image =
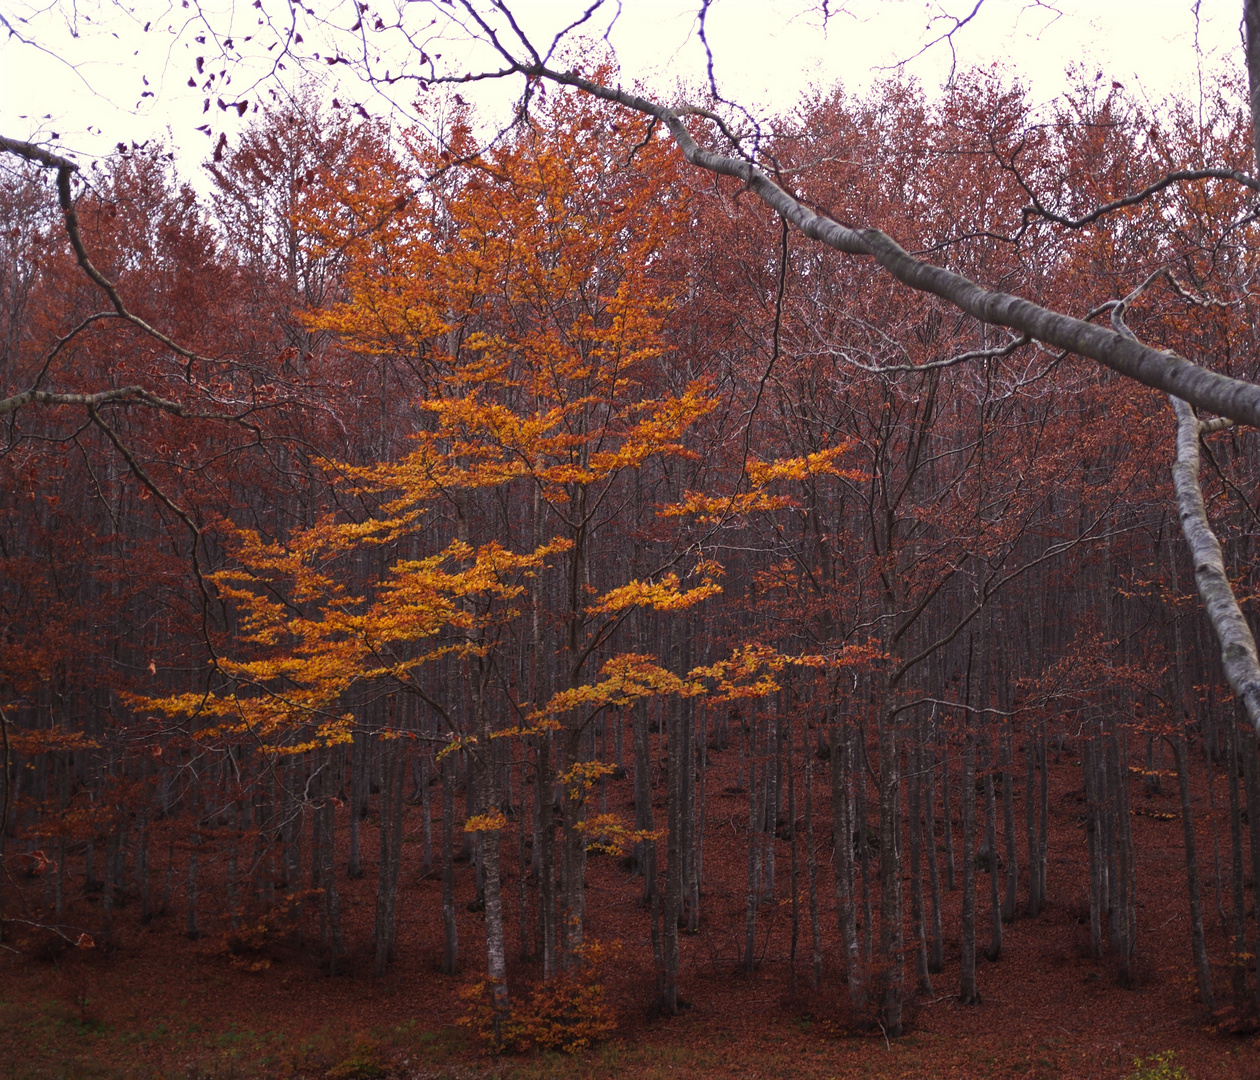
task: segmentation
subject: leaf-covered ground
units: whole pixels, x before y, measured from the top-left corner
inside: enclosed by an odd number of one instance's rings
[[[473,888],[470,868],[458,867],[462,975],[441,976],[440,881],[422,875],[417,807],[409,810],[397,961],[383,982],[370,975],[374,877],[340,882],[349,956],[342,973],[329,978],[321,962],[316,923],[304,924],[305,945],[279,932],[232,959],[210,899],[206,901],[206,937],[188,940],[178,886],[168,913],[142,928],[124,907],[112,947],[72,948],[42,932],[11,922],[0,965],[0,1076],[7,1077],[399,1077],[938,1077],[1122,1078],[1133,1072],[1133,1060],[1171,1049],[1193,1080],[1260,1076],[1260,1047],[1243,1011],[1228,1007],[1207,1017],[1193,996],[1181,835],[1172,777],[1151,797],[1135,781],[1132,795],[1137,859],[1140,979],[1130,990],[1118,986],[1114,962],[1089,958],[1080,775],[1069,755],[1052,767],[1049,902],[1041,917],[1007,924],[1001,960],[980,962],[981,1005],[958,1005],[958,892],[945,894],[946,968],[908,1011],[910,1034],[890,1044],[872,1024],[848,1012],[836,955],[827,822],[819,828],[819,880],[825,948],[824,984],[812,989],[803,849],[800,853],[800,917],[795,994],[790,986],[791,898],[790,847],[778,843],[777,904],[761,907],[758,928],[759,970],[749,976],[736,963],[744,912],[746,796],[731,790],[734,752],[726,752],[709,772],[702,919],[697,935],[681,935],[683,1014],[672,1019],[651,1015],[654,988],[647,912],[638,903],[641,885],[615,857],[592,857],[589,866],[589,935],[623,944],[606,986],[620,1026],[614,1040],[574,1056],[543,1054],[487,1058],[460,1020],[460,989],[475,979],[482,962],[479,913],[465,910]],[[1209,949],[1217,961],[1227,955],[1216,904],[1212,824],[1206,789],[1196,796]],[[100,923],[99,902],[91,895],[75,899],[67,920],[90,930]],[[514,936],[517,918],[514,838],[505,843],[507,912]],[[978,903],[980,947],[988,942],[988,877],[981,874]],[[629,780],[608,784],[609,808],[627,809],[633,797]],[[30,911],[45,887],[39,878],[11,879],[8,896],[19,883]],[[516,989],[538,976],[536,964],[518,961],[510,972]],[[1229,1002],[1229,972],[1218,964],[1213,977],[1220,1002]],[[1219,836],[1224,885],[1228,886],[1228,831]],[[375,829],[367,828],[369,869]]]

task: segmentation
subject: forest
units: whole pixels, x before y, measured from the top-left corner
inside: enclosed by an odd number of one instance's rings
[[[1258,350],[1256,133],[1241,72],[1158,107],[1087,71],[1049,113],[1002,71],[963,70],[939,96],[897,75],[860,94],[826,88],[758,132],[751,157],[723,104],[658,106],[621,89],[614,59],[593,46],[581,66],[526,65],[528,108],[495,134],[436,78],[411,127],[305,92],[252,109],[235,136],[219,135],[199,186],[164,145],[131,143],[88,165],[18,139],[0,139],[0,1021],[10,1076],[579,1076],[738,1075],[1241,1077],[1259,1066],[1260,670],[1248,623],[1256,613]],[[983,298],[964,302],[922,268],[944,267]]]

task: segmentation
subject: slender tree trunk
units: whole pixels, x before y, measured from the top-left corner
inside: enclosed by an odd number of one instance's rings
[[[678,974],[679,954],[678,931],[681,912],[683,851],[682,844],[685,757],[681,703],[675,698],[666,709],[668,730],[668,740],[666,764],[668,834],[666,845],[666,877],[663,918],[663,972],[660,1008],[665,1015],[675,1015],[678,1010]]]
[[[1037,860],[1040,903],[1045,904],[1047,896],[1047,868],[1049,801],[1048,768],[1048,750],[1045,734],[1045,721],[1040,726],[1038,755],[1040,764],[1039,811],[1039,830],[1037,850]]]
[[[995,962],[1001,957],[1003,942],[1003,928],[999,878],[1000,863],[997,852],[996,821],[997,813],[993,775],[994,765],[991,738],[986,736],[984,759],[985,837],[984,845],[987,851],[987,868],[990,886],[990,904],[991,942],[985,954],[989,962]]]
[[[1253,884],[1253,898],[1260,894],[1260,761],[1258,757],[1257,734],[1249,725],[1243,730],[1242,754],[1244,766],[1251,863],[1251,873]],[[1260,912],[1253,902],[1253,918],[1256,922],[1257,949],[1260,949]],[[1256,1002],[1260,1007],[1260,973],[1256,980]]]
[[[1238,750],[1238,732],[1237,723],[1226,723],[1228,779],[1228,799],[1230,818],[1231,860],[1231,880],[1233,955],[1231,965],[1231,988],[1236,1001],[1241,1002],[1247,997],[1246,970],[1248,955],[1246,933],[1246,915],[1243,879],[1242,811],[1239,787],[1240,760]]]
[[[1136,883],[1129,797],[1129,769],[1127,739],[1122,729],[1118,737],[1118,764],[1115,788],[1117,799],[1117,858],[1119,903],[1121,913],[1119,942],[1121,949],[1121,984],[1127,987],[1133,983],[1133,962],[1135,954],[1137,935],[1136,904]]]
[[[901,766],[896,721],[881,710],[878,731],[880,770],[879,786],[880,820],[881,950],[885,981],[883,1006],[884,1020],[889,1037],[903,1034],[904,956],[904,930],[901,858],[900,854],[901,790]]]
[[[1097,959],[1101,958],[1103,949],[1103,922],[1106,900],[1106,858],[1103,838],[1104,816],[1098,778],[1099,770],[1099,750],[1092,730],[1083,740],[1082,763],[1087,811],[1086,831],[1087,835],[1090,942],[1090,954]]]
[[[1184,735],[1179,733],[1170,740],[1176,764],[1185,850],[1186,877],[1189,896],[1192,953],[1201,1004],[1207,1012],[1213,1010],[1215,1005],[1205,940],[1199,884],[1195,836],[1191,799],[1188,757]]]
[[[521,960],[526,960],[532,955],[530,946],[533,936],[529,916],[528,893],[528,883],[529,865],[526,854],[526,845],[527,823],[531,825],[536,833],[536,822],[534,814],[527,805],[527,792],[529,785],[522,776],[520,787],[521,794],[517,818],[517,887],[519,954]]]
[[[934,751],[924,732],[921,741],[921,760],[925,763],[926,769],[923,804],[925,815],[925,838],[931,897],[932,922],[929,942],[928,971],[932,974],[939,974],[943,967],[944,949],[941,905],[942,901],[941,882],[937,855],[934,804],[934,770],[933,766]]]
[[[856,834],[856,853],[858,857],[863,918],[862,931],[863,960],[867,970],[871,967],[873,952],[874,917],[870,884],[870,869],[872,849],[870,829],[867,818],[867,791],[866,787],[869,768],[866,731],[863,723],[859,720],[854,735],[850,776],[856,775],[857,785],[854,795],[854,826]]]
[[[557,912],[555,884],[554,846],[554,818],[553,803],[554,777],[551,762],[551,738],[547,732],[537,736],[535,799],[537,807],[538,831],[535,848],[539,863],[539,923],[542,935],[543,970],[545,979],[553,979],[559,970]]]
[[[502,1025],[511,1012],[507,978],[505,930],[502,900],[501,873],[501,828],[478,831],[477,837],[484,874],[484,907],[487,958],[487,975],[491,986],[494,1012],[494,1037],[499,1040]],[[483,803],[480,811],[483,815],[496,813],[496,785],[493,779],[493,757],[486,765],[490,771],[483,786]]]
[[[632,737],[634,753],[634,774],[636,829],[641,833],[650,833],[655,829],[652,798],[650,748],[646,699],[641,699],[632,706]],[[636,870],[645,878],[641,903],[649,904],[656,887],[655,841],[643,839],[636,841]]]
[[[699,755],[698,791],[693,787],[694,831],[692,888],[688,928],[688,933],[695,933],[699,931],[701,903],[707,795],[706,796],[708,751],[707,732],[707,709],[701,712],[701,724],[697,746]]]
[[[362,793],[363,782],[366,778],[366,771],[363,766],[364,748],[367,736],[360,726],[356,726],[352,738],[350,771],[349,814],[349,848],[347,866],[347,877],[355,881],[364,875],[360,852],[360,828]]]
[[[957,888],[950,789],[950,777],[948,753],[948,741],[942,729],[938,726],[936,732],[941,766],[942,784],[942,818],[946,868],[946,888],[954,892]]]
[[[821,986],[823,957],[817,881],[817,857],[815,845],[813,818],[813,768],[814,754],[810,746],[807,726],[805,734],[804,761],[805,767],[805,799],[804,820],[806,836],[806,851],[807,881],[812,950],[812,969],[811,986],[815,991]]]
[[[586,841],[582,826],[585,815],[584,793],[576,783],[570,789],[561,791],[562,809],[561,817],[562,827],[560,842],[561,864],[561,901],[560,908],[561,968],[568,969],[578,964],[584,937],[585,915],[585,869]],[[565,768],[572,768],[582,762],[582,741],[580,732],[568,730],[564,733],[565,754],[564,762]]]
[[[758,727],[754,715],[750,720],[752,727],[750,734],[749,782],[748,786],[749,802],[748,875],[745,914],[745,926],[744,967],[751,974],[755,969],[756,922],[762,872],[761,867],[761,833],[764,827],[764,809],[759,805],[758,758],[756,752]],[[763,760],[762,771],[767,766]]]
[[[342,747],[335,747],[326,751],[328,772],[324,787],[323,797],[317,805],[316,813],[322,820],[322,851],[321,886],[324,890],[324,899],[328,928],[328,943],[330,951],[330,975],[336,975],[344,950],[344,944],[340,916],[340,897],[335,874],[336,867],[334,846],[335,832],[336,786],[333,778],[338,774]]]
[[[432,785],[431,781],[432,761],[432,744],[426,740],[422,742],[418,757],[418,763],[420,775],[420,792],[423,847],[423,872],[426,877],[431,871],[433,863],[432,808]]]
[[[961,924],[960,991],[961,1004],[972,1005],[981,1003],[976,978],[975,873],[976,867],[975,824],[975,751],[974,736],[968,723],[963,733],[961,808],[963,837],[962,842],[962,901]]]
[[[930,977],[921,852],[923,840],[922,805],[924,753],[918,738],[911,740],[909,755],[910,782],[908,786],[911,893],[911,918],[915,944],[916,971],[919,993],[930,997],[933,991]]]
[[[383,978],[393,957],[396,938],[398,885],[401,863],[405,777],[405,754],[401,740],[391,739],[382,749],[385,757],[380,805],[380,826],[375,940],[376,944],[374,970],[376,978]],[[351,818],[358,811],[352,801]]]
[[[779,792],[779,757],[781,744],[778,718],[769,700],[764,725],[761,773],[763,785],[762,804],[764,808],[761,828],[762,852],[761,859],[762,881],[762,903],[773,904],[775,900],[775,887],[776,859],[775,844],[778,816]]]
[[[1002,909],[1003,920],[1008,923],[1014,921],[1016,914],[1019,869],[1018,865],[1017,834],[1013,801],[1013,779],[1012,775],[1013,753],[1011,725],[1009,720],[1003,720],[1000,738],[1001,758],[1001,776],[1004,838],[1006,851],[1006,886]],[[1003,698],[1003,708],[1009,703]]]
[[[441,853],[442,857],[442,892],[444,939],[443,974],[454,975],[458,968],[458,937],[455,911],[454,888],[455,754],[448,754],[441,760],[441,776],[443,793]]]
[[[833,723],[831,730],[831,765],[834,853],[834,878],[841,945],[851,1006],[855,1016],[861,1016],[867,1004],[866,981],[857,937],[856,918],[856,879],[854,854],[855,842],[852,779],[851,774],[854,760],[851,728],[846,720],[843,727]]]
[[[190,939],[197,939],[200,935],[197,913],[198,887],[197,881],[198,863],[198,848],[200,841],[200,833],[195,826],[189,841],[189,855],[187,879],[186,934]]]
[[[794,996],[796,992],[796,962],[799,934],[799,871],[796,823],[797,811],[795,783],[794,738],[794,720],[788,716],[786,730],[786,753],[788,785],[788,804],[791,888],[791,925],[789,993]],[[808,757],[808,746],[805,751]]]
[[[1025,738],[1025,821],[1029,871],[1028,905],[1027,910],[1029,917],[1036,918],[1040,915],[1042,900],[1040,877],[1040,861],[1038,857],[1038,838],[1036,816],[1037,742],[1033,727],[1029,725]]]

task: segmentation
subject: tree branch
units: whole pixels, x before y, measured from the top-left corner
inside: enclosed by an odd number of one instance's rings
[[[739,180],[763,202],[813,240],[846,254],[871,256],[897,280],[920,292],[936,295],[984,323],[1005,326],[1023,335],[1094,360],[1124,376],[1238,422],[1260,427],[1260,386],[1210,371],[1169,351],[1157,350],[1105,328],[1046,308],[1018,296],[989,290],[956,273],[914,258],[882,230],[849,226],[813,211],[749,161],[712,152],[699,145],[685,126],[678,111],[625,90],[602,85],[575,73],[521,64],[519,73],[578,88],[596,97],[657,118],[666,124],[687,161],[700,169]]]

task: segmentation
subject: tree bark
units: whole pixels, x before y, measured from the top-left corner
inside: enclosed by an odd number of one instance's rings
[[[922,805],[924,751],[917,738],[910,743],[910,780],[908,794],[911,891],[911,920],[915,941],[915,958],[919,992],[926,996],[932,995],[927,938],[921,852],[923,842]]]
[[[921,757],[926,766],[924,790],[925,837],[932,909],[928,964],[929,974],[939,974],[943,967],[944,945],[941,906],[942,900],[941,883],[937,855],[934,804],[934,754],[925,732],[920,742],[922,748]]]
[[[1185,851],[1186,877],[1190,906],[1192,954],[1201,1004],[1207,1012],[1215,1008],[1209,964],[1205,941],[1198,873],[1195,835],[1190,788],[1189,768],[1185,737],[1179,731],[1170,741],[1176,765]]]
[[[442,968],[443,974],[454,975],[458,968],[458,935],[455,911],[454,888],[454,860],[455,754],[449,753],[441,760],[441,778],[443,791],[441,852],[442,862],[442,893],[444,940],[444,950]]]
[[[900,853],[901,792],[900,755],[895,718],[884,714],[882,708],[877,733],[879,752],[880,853],[879,864],[881,892],[880,915],[880,941],[884,980],[883,1013],[888,1036],[899,1036],[903,1033],[904,947],[902,872]]]
[[[1252,727],[1260,731],[1260,662],[1253,634],[1238,605],[1225,568],[1221,546],[1210,526],[1199,482],[1201,425],[1190,405],[1174,396],[1170,401],[1178,422],[1176,459],[1172,471],[1182,529],[1191,553],[1197,588],[1221,648],[1221,660],[1226,676]],[[1248,18],[1252,16],[1256,0],[1248,0]]]
[[[975,874],[976,870],[975,820],[975,746],[973,733],[968,723],[963,736],[962,779],[962,902],[961,921],[960,1002],[965,1005],[979,1004],[981,1000],[977,985],[976,972]]]
[[[814,754],[809,744],[808,726],[804,736],[805,794],[804,822],[806,835],[806,855],[807,881],[812,950],[812,965],[811,988],[816,990],[821,986],[823,959],[822,942],[817,883],[817,858],[815,846],[813,819],[813,768]]]
[[[853,793],[851,772],[853,767],[852,732],[846,721],[842,726],[834,723],[831,728],[831,775],[834,854],[833,858],[834,878],[841,948],[849,994],[850,1005],[855,1015],[860,1016],[866,1007],[867,997],[865,976],[857,938],[855,897],[856,881],[854,853],[855,845],[854,820],[852,810]]]

